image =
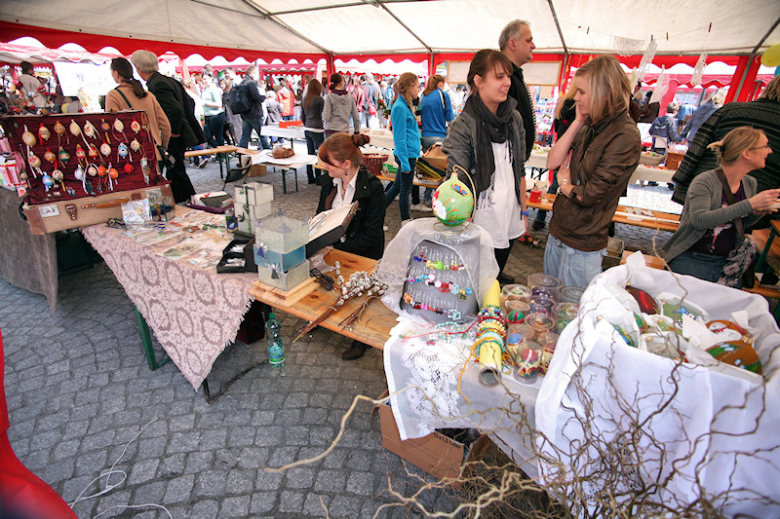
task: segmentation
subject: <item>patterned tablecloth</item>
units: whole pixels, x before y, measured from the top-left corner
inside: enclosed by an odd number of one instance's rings
[[[100,254],[152,329],[158,341],[196,391],[211,371],[212,365],[223,349],[235,339],[244,314],[248,309],[252,299],[248,292],[251,283],[257,279],[256,274],[217,274],[215,268],[232,237],[225,229],[224,216],[177,207],[176,218],[166,224],[129,226],[123,230],[113,229],[101,224],[81,229],[83,234]]]

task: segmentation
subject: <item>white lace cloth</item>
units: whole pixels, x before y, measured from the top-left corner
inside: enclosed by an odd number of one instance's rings
[[[497,438],[506,445],[498,444],[519,463],[525,463],[530,439],[526,424],[534,425],[533,408],[541,382],[539,378],[532,384],[521,384],[508,375],[502,376],[502,384],[492,387],[482,386],[477,380],[478,366],[473,361],[469,362],[461,380],[461,395],[458,391],[458,379],[474,339],[461,339],[446,341],[438,339],[432,344],[428,344],[429,338],[402,339],[401,335],[418,335],[432,329],[403,318],[390,332],[391,336],[384,348],[384,363],[392,407],[402,440],[422,437],[439,428],[476,428]]]
[[[208,375],[216,358],[235,337],[251,300],[248,290],[257,274],[216,274],[215,266],[232,237],[222,229],[203,230],[192,233],[183,231],[181,227],[224,224],[224,216],[197,211],[185,211],[177,207],[177,218],[162,230],[149,226],[132,226],[123,231],[98,225],[82,228],[82,233],[101,255],[153,331],[160,344],[196,391]]]

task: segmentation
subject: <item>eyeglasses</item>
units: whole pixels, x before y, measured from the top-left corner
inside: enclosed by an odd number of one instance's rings
[[[749,150],[769,149],[771,150],[772,149],[770,145],[766,145],[764,146],[749,148]]]

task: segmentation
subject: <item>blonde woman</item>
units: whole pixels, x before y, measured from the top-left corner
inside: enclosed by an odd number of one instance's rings
[[[547,169],[559,168],[557,176],[559,185],[558,196],[554,204],[544,262],[544,273],[561,279],[565,285],[585,288],[601,270],[601,261],[606,252],[609,227],[621,196],[638,164],[641,151],[641,137],[638,129],[628,112],[631,89],[627,78],[616,57],[604,55],[595,58],[576,70],[574,80],[577,109],[575,119],[569,128],[550,150],[547,161]]]
[[[395,96],[391,112],[391,121],[393,130],[394,150],[395,160],[398,165],[398,172],[395,181],[386,193],[386,207],[390,205],[400,193],[399,205],[402,221],[405,222],[411,219],[409,212],[410,208],[410,197],[417,160],[421,153],[421,142],[419,129],[412,108],[412,100],[418,96],[420,88],[419,80],[415,74],[406,72],[402,74],[395,86]]]
[[[661,248],[673,273],[690,275],[707,281],[716,282],[724,275],[723,268],[727,262],[729,253],[739,245],[744,231],[739,231],[755,219],[766,214],[776,212],[774,205],[780,195],[780,189],[770,189],[757,193],[757,180],[748,174],[752,171],[765,168],[767,157],[773,152],[763,131],[743,126],[730,131],[723,140],[713,143],[708,147],[716,149],[720,167],[700,174],[692,182],[688,189],[679,229]],[[740,287],[738,275],[733,286]]]

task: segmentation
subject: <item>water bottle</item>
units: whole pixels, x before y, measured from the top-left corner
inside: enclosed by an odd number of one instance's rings
[[[284,344],[281,335],[281,322],[275,318],[275,314],[271,312],[265,325],[266,329],[267,348],[268,360],[272,367],[282,367],[285,359]]]

